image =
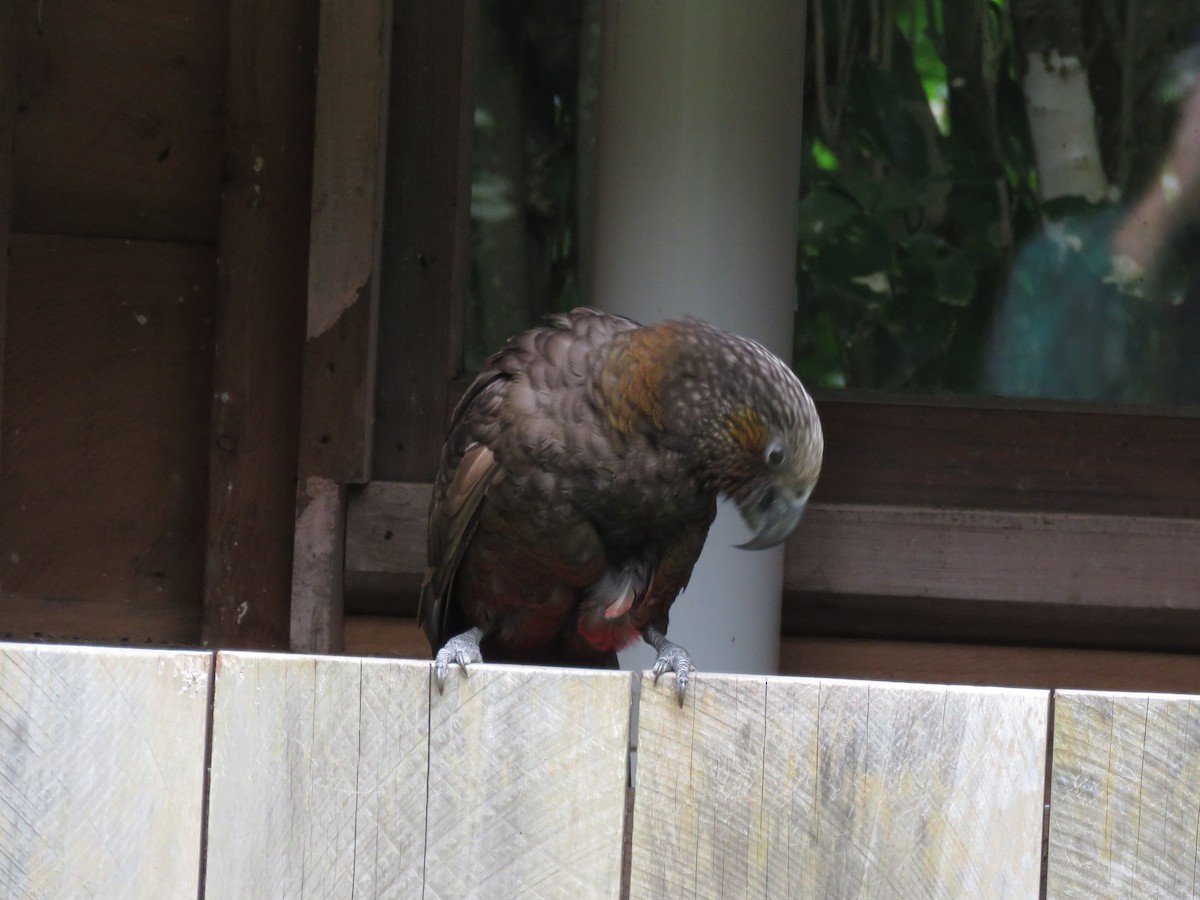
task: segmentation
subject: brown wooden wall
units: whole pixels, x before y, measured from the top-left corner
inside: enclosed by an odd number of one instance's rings
[[[315,48],[315,2],[281,0],[255,5],[255,19],[218,0],[74,0],[46,5],[0,0],[0,239],[8,249],[6,272],[0,265],[0,294],[6,302],[0,482],[0,637],[78,638],[135,643],[200,641],[204,592],[216,593],[240,548],[253,551],[267,574],[243,580],[238,601],[271,595],[253,644],[285,646],[296,425],[299,415],[298,361],[302,341]],[[210,469],[225,478],[220,505],[210,500]],[[247,465],[259,465],[261,478],[244,478]]]
[[[211,392],[229,10],[220,2],[99,3],[79,0],[58,4],[12,3],[15,46],[11,218],[0,474],[0,589],[4,595],[0,632],[58,637],[90,636],[110,640],[184,642],[199,639],[208,461],[208,414]]]

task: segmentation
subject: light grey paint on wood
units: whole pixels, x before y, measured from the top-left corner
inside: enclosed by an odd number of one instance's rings
[[[208,897],[373,897],[406,898],[420,896],[423,873],[429,674],[429,664],[398,661],[247,653],[220,653],[217,658],[206,884]]]
[[[628,726],[632,679],[630,673],[510,666],[474,666],[466,677],[459,670],[450,671],[444,694],[433,693],[430,714],[430,756],[425,898],[615,898],[619,896],[627,773]]]
[[[199,880],[207,699],[211,653],[11,644],[0,644],[0,896],[27,898],[123,897],[196,898]]]
[[[1034,897],[1038,895],[1048,700],[1047,692],[738,676],[699,676],[681,710],[663,684],[642,686],[632,868],[632,896],[769,897]]]
[[[428,514],[432,485],[388,482],[372,482],[352,493],[348,501],[345,561],[348,576],[398,573],[421,575],[426,565],[426,539]]]
[[[1197,897],[1200,820],[1200,698],[1192,696],[1061,691],[1056,694],[1047,895],[1052,898],[1157,897],[1174,898]]]

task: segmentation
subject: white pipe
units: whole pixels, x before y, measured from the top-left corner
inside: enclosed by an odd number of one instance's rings
[[[689,314],[758,340],[785,359],[790,359],[795,292],[796,216],[799,177],[804,3],[787,0],[608,0],[605,9],[601,82],[598,180],[592,296],[595,305],[648,323]],[[722,508],[688,588],[671,610],[669,637],[689,650],[699,671],[766,673],[778,670],[783,548],[754,552],[734,548],[748,533],[732,507]],[[641,644],[621,655],[624,667],[645,668],[654,652]]]

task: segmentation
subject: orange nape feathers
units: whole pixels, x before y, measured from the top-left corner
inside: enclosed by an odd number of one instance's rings
[[[608,419],[613,428],[623,434],[630,434],[641,421],[649,420],[657,429],[662,427],[661,387],[679,354],[671,321],[632,332],[627,347],[611,356],[602,371],[601,390],[608,407]]]

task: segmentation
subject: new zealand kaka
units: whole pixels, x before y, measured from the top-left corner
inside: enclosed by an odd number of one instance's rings
[[[438,687],[451,664],[496,661],[615,667],[617,651],[641,637],[656,649],[655,678],[671,669],[681,703],[693,666],[687,651],[666,639],[669,609],[689,578],[714,518],[718,494],[731,498],[756,535],[743,547],[755,550],[779,544],[797,524],[820,471],[824,439],[813,402],[791,369],[760,345],[691,318],[644,327],[629,319],[579,308],[511,339],[488,363],[466,392],[453,415],[430,505],[427,569],[417,615],[435,653]]]

